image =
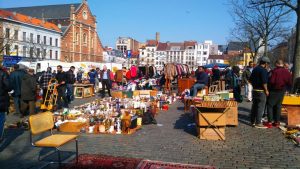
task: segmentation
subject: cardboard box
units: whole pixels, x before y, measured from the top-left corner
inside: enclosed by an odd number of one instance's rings
[[[225,140],[225,127],[211,128],[207,128],[197,127],[198,137],[202,140]]]
[[[226,114],[221,112],[205,112],[201,113],[197,112],[196,117],[196,124],[199,126],[203,127],[212,125],[217,126],[226,126]]]

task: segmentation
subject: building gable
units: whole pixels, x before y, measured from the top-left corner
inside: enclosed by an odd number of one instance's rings
[[[75,12],[76,21],[78,21],[87,25],[90,25],[94,27],[97,25],[95,25],[96,23],[96,19],[94,15],[92,15],[92,13],[86,1],[85,0],[79,8],[77,8],[77,10]]]

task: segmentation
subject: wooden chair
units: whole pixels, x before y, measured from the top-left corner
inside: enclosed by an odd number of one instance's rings
[[[43,112],[45,113],[40,113],[35,115],[31,115],[29,118],[30,132],[30,140],[31,144],[35,147],[48,148],[55,148],[55,150],[58,154],[58,158],[59,168],[61,165],[60,147],[73,140],[75,140],[76,144],[76,163],[78,163],[78,144],[77,135],[55,134],[51,133],[54,126],[53,114],[50,112]],[[51,132],[50,136],[47,136],[43,138],[36,141],[33,141],[33,136],[34,136],[47,132],[47,130]],[[48,165],[52,163],[58,163],[56,162],[51,162],[46,165]]]

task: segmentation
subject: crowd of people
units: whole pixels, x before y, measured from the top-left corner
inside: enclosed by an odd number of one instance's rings
[[[139,70],[139,68],[133,65],[130,69],[123,68],[119,74],[116,71],[115,74],[104,65],[102,69],[98,68],[89,70],[85,79],[83,69],[77,69],[72,65],[69,70],[65,72],[60,64],[57,69],[52,71],[51,67],[39,74],[34,74],[34,69],[20,69],[18,64],[15,64],[11,73],[2,66],[0,68],[0,127],[1,137],[5,118],[5,113],[9,113],[10,95],[13,99],[14,104],[15,114],[20,115],[22,117],[36,113],[36,99],[38,95],[42,96],[43,101],[47,100],[46,95],[49,85],[50,79],[57,79],[56,87],[58,95],[55,110],[63,108],[68,108],[69,104],[74,100],[74,83],[82,83],[87,80],[95,86],[95,90],[100,93],[99,97],[105,97],[106,91],[111,96],[112,83],[124,84],[124,80],[134,80],[145,76],[145,72]],[[196,96],[198,90],[205,88],[214,83],[223,79],[226,83],[226,89],[233,91],[235,100],[239,102],[243,102],[243,97],[241,93],[241,87],[245,86],[245,96],[248,102],[252,102],[251,116],[251,124],[258,128],[269,128],[273,126],[277,127],[279,123],[281,111],[281,105],[285,92],[300,92],[300,78],[297,78],[294,85],[294,91],[291,91],[292,81],[291,73],[288,69],[289,65],[280,60],[276,60],[276,66],[272,71],[270,68],[270,61],[268,57],[262,57],[254,68],[252,60],[249,64],[242,72],[238,66],[235,66],[221,70],[216,64],[211,70],[201,66],[194,72],[190,74],[195,77],[196,81],[191,90],[191,96]],[[161,88],[165,84],[165,80],[163,71],[154,71],[151,69],[147,75],[158,79],[158,84]],[[264,125],[262,122],[263,114],[267,114],[268,120]],[[102,83],[102,91],[99,90],[99,83]]]
[[[252,102],[252,106],[250,116],[252,126],[258,128],[264,128],[279,127],[280,124],[281,108],[282,103],[285,93],[300,93],[300,76],[295,81],[293,91],[292,88],[292,74],[289,69],[289,65],[281,60],[276,60],[274,69],[270,69],[270,59],[267,57],[261,57],[256,66],[254,68],[254,64],[251,60],[246,68],[242,72],[238,66],[234,66],[220,71],[217,66],[213,67],[212,71],[206,69],[200,65],[195,73],[196,82],[191,89],[191,95],[196,96],[198,90],[206,87],[221,79],[226,82],[226,89],[233,92],[235,100],[239,102],[243,102],[243,98],[241,91],[242,86],[246,87],[244,96],[247,102]],[[262,117],[267,115],[267,121],[263,122]]]
[[[12,71],[10,71],[4,67],[0,66],[0,137],[3,133],[6,112],[8,114],[10,110],[10,95],[13,99],[14,105],[14,114],[23,118],[29,115],[36,114],[38,110],[36,108],[36,101],[38,97],[42,96],[43,104],[45,100],[49,100],[50,90],[49,92],[50,81],[54,80],[57,93],[57,100],[53,110],[58,110],[64,108],[68,108],[70,103],[74,100],[74,83],[81,83],[85,82],[94,85],[95,91],[100,93],[100,97],[104,98],[107,91],[109,97],[111,94],[110,90],[111,90],[113,81],[115,81],[115,75],[104,65],[102,71],[100,68],[92,69],[87,73],[87,77],[84,77],[84,71],[80,68],[75,75],[75,67],[71,66],[68,71],[63,71],[63,67],[59,64],[53,72],[50,66],[43,72],[35,74],[33,69],[20,69],[19,65],[15,64]],[[122,77],[131,77],[127,80],[137,78],[137,68],[133,66],[128,70],[123,67]],[[99,83],[102,83],[102,90],[99,90]]]

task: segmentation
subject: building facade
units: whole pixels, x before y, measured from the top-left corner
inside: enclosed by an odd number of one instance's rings
[[[196,64],[200,66],[203,65],[209,64],[208,61],[209,54],[210,55],[217,55],[219,54],[218,49],[218,45],[214,44],[213,43],[211,40],[206,40],[202,43],[199,43],[197,44],[195,50],[196,48]]]
[[[146,43],[146,45],[140,48],[139,51],[139,59],[140,65],[150,65],[152,66],[156,64],[157,62],[156,51],[158,42],[155,40],[148,40]]]
[[[119,37],[116,42],[116,49],[122,51],[124,54],[127,53],[125,52],[130,50],[134,52],[138,51],[140,46],[138,41],[132,38],[128,37]]]
[[[54,24],[45,21],[21,14],[4,10],[0,10],[0,43],[1,55],[8,56],[16,56],[23,57],[22,60],[34,61],[47,59],[48,60],[59,60],[61,57],[61,30]]]
[[[70,62],[74,61],[79,62],[89,61],[94,62],[101,62],[103,58],[103,48],[99,37],[97,33],[97,26],[96,17],[92,13],[89,8],[87,1],[83,0],[82,3],[71,4],[55,5],[39,6],[29,7],[9,8],[6,10],[17,12],[40,19],[45,20],[54,24],[58,26],[63,33],[61,40],[61,60],[64,61]]]

